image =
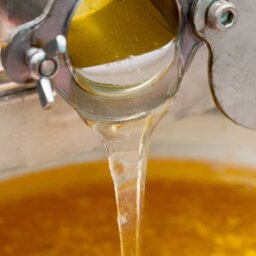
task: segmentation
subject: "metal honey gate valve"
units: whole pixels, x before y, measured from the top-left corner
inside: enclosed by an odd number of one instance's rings
[[[177,8],[179,15],[179,23],[178,34],[175,40],[175,52],[170,70],[163,73],[163,77],[158,81],[154,81],[146,86],[123,94],[121,88],[117,95],[102,95],[83,88],[74,74],[75,72],[68,55],[66,39],[70,22],[78,5],[80,4],[80,0],[46,0],[42,1],[30,0],[23,1],[15,0],[0,0],[0,12],[10,19],[16,26],[3,47],[1,53],[1,61],[9,79],[24,86],[36,85],[40,98],[43,107],[47,108],[51,106],[54,101],[54,92],[53,88],[57,90],[63,98],[77,110],[79,114],[90,119],[101,119],[105,121],[124,121],[142,117],[159,107],[175,96],[178,91],[180,81],[190,64],[197,51],[202,45],[207,44],[209,51],[209,76],[211,90],[217,107],[228,117],[236,123],[249,128],[256,129],[256,73],[254,69],[256,65],[256,50],[254,16],[256,12],[256,2],[252,0],[241,1],[237,0],[176,0]],[[175,86],[168,84],[169,79],[173,79]]]

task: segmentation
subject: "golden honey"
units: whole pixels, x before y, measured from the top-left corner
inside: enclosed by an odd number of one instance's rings
[[[254,170],[226,165],[189,161],[167,160],[149,161],[148,179],[147,183],[143,224],[142,255],[149,256],[155,255],[164,256],[176,255],[181,256],[252,256],[256,255],[256,187],[256,174]],[[6,256],[96,256],[116,256],[120,255],[115,199],[113,186],[107,163],[99,162],[71,166],[45,171],[0,183],[0,256]]]
[[[160,48],[166,45],[176,37],[178,29],[178,11],[174,0],[87,0],[83,0],[81,4],[78,8],[71,22],[68,33],[68,51],[71,62],[74,67],[79,68],[89,67],[113,62],[129,58],[130,57],[144,54]]]

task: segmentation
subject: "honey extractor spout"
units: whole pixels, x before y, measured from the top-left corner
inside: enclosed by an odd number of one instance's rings
[[[157,108],[170,103],[176,93],[184,70],[178,42],[179,20],[178,6],[174,0],[166,1],[172,18],[166,19],[163,6],[158,6],[154,1],[146,0],[139,2],[132,0],[120,2],[115,0],[109,1],[73,1],[69,0],[61,1],[56,0],[44,10],[41,16],[17,29],[6,47],[2,48],[2,63],[9,77],[17,83],[36,83],[43,107],[47,108],[53,104],[53,98],[52,85],[85,119],[118,122],[144,117]]]

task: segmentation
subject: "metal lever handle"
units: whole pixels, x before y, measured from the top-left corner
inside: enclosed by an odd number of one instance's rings
[[[227,1],[223,0],[214,1],[204,0],[198,0],[194,10],[194,23],[196,31],[207,44],[210,50],[210,56],[209,75],[211,88],[215,102],[219,109],[229,118],[236,123],[251,129],[256,129],[256,89],[255,85],[256,77],[255,69],[256,63],[256,58],[255,54],[256,50],[255,23],[256,4],[255,0],[248,0],[244,1],[236,0],[231,0]],[[225,27],[227,28],[224,33]]]

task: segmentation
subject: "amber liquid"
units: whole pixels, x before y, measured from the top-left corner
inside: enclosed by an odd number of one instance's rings
[[[256,256],[256,188],[256,174],[253,170],[238,168],[230,166],[186,161],[161,161],[149,161],[147,189],[145,201],[145,215],[143,227],[143,238],[142,255],[177,256],[231,256]],[[108,169],[107,163],[89,163],[42,172],[1,183],[0,188],[0,256],[98,256],[118,256],[120,253],[113,184]]]
[[[177,36],[179,23],[178,12],[175,0],[83,0],[79,6],[70,25],[68,33],[68,52],[73,66],[77,68],[81,68],[105,64],[150,52],[160,48],[167,44]]]

